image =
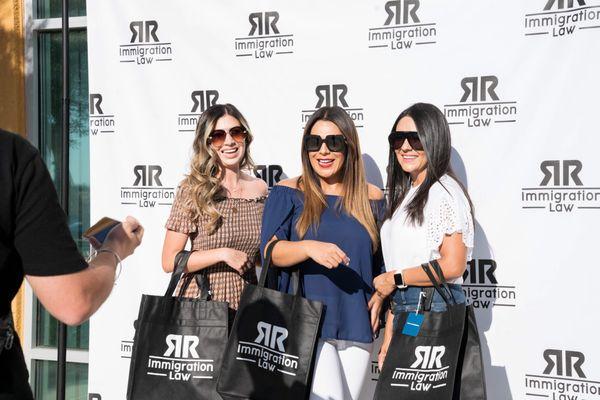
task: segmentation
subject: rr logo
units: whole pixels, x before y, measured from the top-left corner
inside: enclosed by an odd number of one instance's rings
[[[566,372],[566,376],[572,377],[574,370],[580,378],[586,378],[586,376],[582,370],[581,367],[585,360],[585,357],[583,353],[574,351],[566,351],[551,349],[544,350],[543,356],[547,364],[543,374],[551,374],[555,369],[557,376],[565,376],[565,370]]]
[[[257,325],[257,329],[259,334],[254,342],[259,344],[263,344],[268,347],[275,349],[281,352],[286,352],[283,344],[284,340],[288,337],[288,330],[285,328],[260,321]]]
[[[387,14],[387,18],[384,25],[390,25],[393,19],[395,25],[405,24],[409,24],[409,17],[411,18],[413,23],[419,23],[420,21],[416,13],[416,12],[420,6],[420,0],[394,0],[386,2],[385,6],[385,10]],[[402,22],[400,21],[402,16]]]
[[[336,106],[340,105],[343,107],[349,107],[347,101],[346,103],[345,96],[347,95],[348,89],[346,85],[342,84],[336,84],[332,85],[320,85],[316,87],[315,92],[318,97],[317,105],[314,107],[319,108],[323,106]]]
[[[140,42],[138,43],[150,42],[151,38],[155,42],[159,42],[156,32],[158,28],[158,23],[154,20],[149,21],[134,21],[130,23],[130,28],[132,35],[130,43]]]
[[[252,13],[249,16],[249,21],[251,25],[251,29],[249,33],[249,37],[255,35],[256,30],[258,29],[258,35],[269,35],[271,29],[273,34],[279,34],[279,30],[278,30],[276,25],[279,19],[279,13],[275,11],[261,13],[260,12]]]
[[[254,170],[254,173],[256,177],[260,178],[267,183],[270,188],[280,181],[283,173],[283,168],[279,165],[268,165],[270,166],[262,165],[257,165]]]
[[[134,167],[134,172],[136,179],[133,186],[139,186],[141,181],[141,186],[153,186],[154,184],[157,186],[163,186],[160,180],[160,176],[162,172],[162,167],[158,165],[138,165]]]
[[[469,278],[469,283],[474,284],[478,283],[481,284],[497,284],[498,282],[495,277],[494,273],[497,267],[495,260],[487,259],[480,259],[478,260],[474,259],[466,263],[468,266],[463,275],[463,279],[467,282],[467,278]]]
[[[562,185],[569,186],[571,178],[576,186],[582,186],[583,184],[578,175],[582,169],[582,162],[578,160],[562,160]],[[539,186],[547,186],[551,179],[553,180],[553,186],[561,186],[561,167],[560,169],[561,161],[559,160],[548,160],[542,162],[540,167],[545,176]]]
[[[498,84],[498,78],[495,76],[483,76],[481,77],[467,77],[462,79],[461,83],[464,93],[460,101],[461,102],[466,102],[470,96],[472,101],[474,102],[481,101],[486,101],[487,98],[486,94],[489,94],[490,98],[495,101],[500,100],[495,91]]]
[[[100,105],[102,102],[102,95],[100,94],[96,94],[90,93],[89,102],[89,113],[90,115],[94,115],[96,111],[100,114],[104,114],[102,109],[101,109]]]
[[[410,368],[418,368],[425,369],[442,368],[441,358],[445,353],[445,346],[416,346],[415,351],[416,361],[412,364]]]
[[[185,335],[181,335],[169,334],[166,338],[166,343],[168,347],[165,353],[164,352],[164,357],[186,358],[190,357],[195,358],[199,358],[199,356],[196,349],[199,344],[199,339],[197,336]]]
[[[191,98],[193,102],[193,106],[191,110],[192,113],[196,113],[200,107],[200,112],[204,112],[208,108],[216,104],[219,97],[218,91],[214,90],[208,90],[204,91],[201,90],[197,91],[192,91]]]
[[[557,9],[561,10],[565,8],[565,0],[548,0],[544,8],[545,11],[550,10],[551,10],[555,3],[557,3]],[[586,5],[584,0],[573,0],[567,0],[567,8],[573,8],[574,4],[575,1],[577,1],[578,5],[580,6],[584,6]]]

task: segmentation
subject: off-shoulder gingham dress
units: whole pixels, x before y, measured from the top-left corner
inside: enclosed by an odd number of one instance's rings
[[[208,218],[203,218],[199,224],[194,224],[191,220],[189,208],[187,206],[189,193],[187,189],[180,187],[175,198],[166,226],[167,230],[188,234],[192,244],[192,250],[207,250],[225,247],[245,252],[252,261],[257,262],[261,259],[259,251],[261,222],[265,197],[253,199],[237,198],[225,198],[216,203],[216,208],[222,217],[221,223],[213,234],[208,235],[204,225]],[[229,302],[230,311],[237,310],[242,291],[248,283],[257,284],[256,268],[251,268],[242,276],[223,261],[197,272],[202,273],[207,277],[212,295],[212,300]],[[188,285],[182,296],[195,298],[201,294],[192,273],[182,275],[182,277],[174,294],[179,295],[182,285]]]

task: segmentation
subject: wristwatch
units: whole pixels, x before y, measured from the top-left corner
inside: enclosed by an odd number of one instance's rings
[[[394,275],[394,282],[396,286],[400,289],[405,289],[407,286],[404,281],[402,271],[396,271]]]

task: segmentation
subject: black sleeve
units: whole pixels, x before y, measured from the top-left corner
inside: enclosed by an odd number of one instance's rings
[[[15,228],[14,245],[22,260],[23,270],[26,275],[43,276],[59,275],[77,272],[86,268],[87,264],[80,254],[72,238],[66,222],[66,216],[59,204],[57,194],[47,169],[36,150],[25,163],[19,163],[15,172],[14,188],[15,198]]]

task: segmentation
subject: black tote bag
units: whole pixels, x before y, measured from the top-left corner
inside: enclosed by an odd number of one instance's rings
[[[473,305],[469,304],[466,307],[465,322],[457,366],[457,371],[455,377],[453,400],[486,400],[487,396],[480,338],[478,331]],[[443,283],[447,282],[440,265],[435,259],[430,263]]]
[[[206,278],[201,272],[193,276],[201,289],[201,299],[194,299],[172,296],[191,252],[180,252],[176,258],[176,267],[172,275],[169,286],[164,296],[142,295],[131,358],[127,395],[127,400],[143,400],[188,399],[210,400],[219,399],[216,389],[216,382],[228,336],[228,303],[209,301],[210,292]],[[187,285],[191,280],[186,280]]]
[[[456,304],[444,279],[440,285],[433,275],[428,264],[423,264],[423,268],[428,275],[435,289],[445,301],[448,310],[441,312],[436,312],[429,309],[434,291],[423,290],[422,294],[426,294],[427,298],[422,302],[424,310],[401,312],[377,385],[374,398],[380,400],[396,399],[409,400],[453,400],[454,386],[461,346],[466,312],[465,304]]]
[[[306,399],[309,393],[314,357],[323,307],[322,303],[305,299],[299,294],[299,271],[293,273],[296,294],[288,294],[265,288],[265,281],[271,262],[271,253],[276,240],[267,247],[258,286],[248,285],[242,295],[239,308],[233,324],[217,385],[217,390],[224,400],[242,399],[263,400],[278,399],[295,400]]]
[[[454,400],[486,400],[487,398],[484,369],[483,365],[480,338],[478,331],[474,310],[472,305],[467,305],[465,323],[458,363],[454,391]]]

